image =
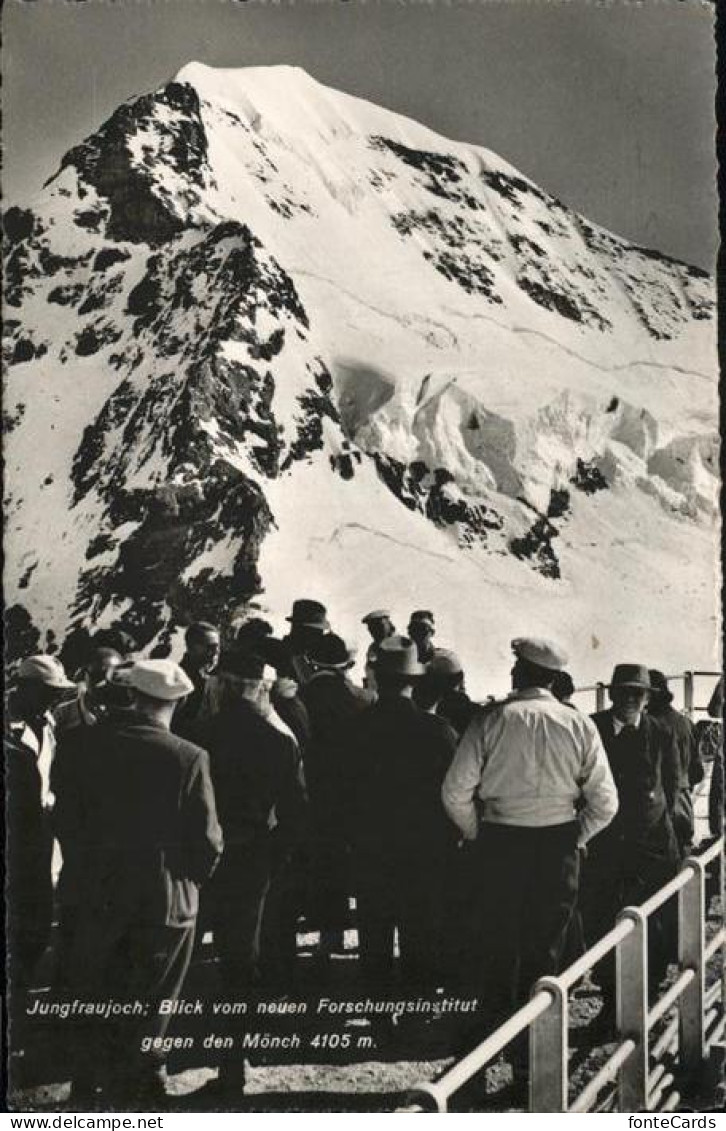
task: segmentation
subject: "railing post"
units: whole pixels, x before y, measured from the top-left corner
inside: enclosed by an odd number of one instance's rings
[[[692,873],[688,883],[678,892],[678,937],[679,963],[682,969],[694,969],[695,977],[682,994],[679,1005],[680,1061],[686,1078],[694,1078],[701,1069],[705,1053],[704,1011],[703,1006],[704,978],[704,914],[705,868],[697,858],[691,857],[684,864]]]
[[[596,690],[596,711],[603,711],[606,707],[606,685],[601,682],[597,682],[595,690]]]
[[[684,682],[684,710],[688,717],[692,719],[694,707],[694,676],[692,671],[686,671],[683,676]]]
[[[617,1030],[620,1037],[633,1039],[637,1047],[619,1071],[618,1080],[619,1110],[634,1112],[647,1110],[648,1072],[647,986],[648,980],[647,939],[647,919],[637,907],[629,907],[624,909],[618,917],[618,923],[623,919],[633,921],[634,930],[618,944],[616,952],[616,1004]]]
[[[532,992],[532,996],[544,990],[552,996],[551,1004],[531,1025],[529,1031],[529,1111],[537,1113],[548,1112],[567,1112],[568,1099],[568,992],[555,977],[544,977],[537,982]]]

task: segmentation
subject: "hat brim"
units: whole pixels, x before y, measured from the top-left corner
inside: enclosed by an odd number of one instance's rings
[[[620,688],[647,691],[648,692],[652,692],[656,690],[650,685],[646,685],[642,683],[638,682],[625,681],[625,682],[610,683],[609,688],[611,690]]]
[[[305,620],[300,620],[288,615],[285,619],[293,625],[299,627],[303,627],[319,629],[325,632],[330,632],[330,623],[326,620],[322,622],[312,622]]]
[[[353,667],[355,663],[355,659],[351,658],[339,663],[330,663],[324,662],[308,657],[308,658],[313,666],[322,670],[329,670],[333,671],[342,670],[347,670]]]
[[[15,682],[33,684],[42,687],[49,691],[64,693],[72,691],[78,691],[78,685],[71,681],[64,681],[52,682],[31,676],[19,676]]]

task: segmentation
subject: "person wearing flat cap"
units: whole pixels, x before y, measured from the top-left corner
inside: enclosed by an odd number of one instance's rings
[[[348,782],[347,831],[352,850],[359,932],[361,971],[370,991],[387,992],[394,974],[394,931],[398,931],[401,976],[406,989],[415,993],[437,988],[441,977],[445,868],[455,835],[440,805],[440,787],[455,748],[456,735],[444,720],[420,710],[411,699],[413,686],[423,671],[412,640],[393,635],[382,642],[376,666],[378,700],[355,718],[348,729]]]
[[[320,637],[308,654],[314,673],[301,692],[310,720],[311,735],[304,757],[306,779],[310,802],[310,822],[311,860],[313,878],[311,915],[313,923],[320,931],[319,965],[323,974],[333,952],[342,952],[344,932],[348,919],[348,900],[351,890],[343,814],[345,794],[345,773],[348,733],[360,715],[373,701],[373,695],[354,684],[350,678],[350,671],[356,660],[343,638],[331,633]]]
[[[638,663],[619,663],[614,668],[609,687],[611,707],[592,716],[603,742],[619,797],[619,810],[613,822],[591,841],[584,870],[581,907],[586,940],[589,947],[614,926],[617,915],[624,906],[643,902],[675,874],[680,859],[673,818],[681,784],[679,757],[671,735],[645,710],[652,687],[648,667]],[[653,917],[649,924],[649,978],[652,991],[664,975],[667,962],[667,938],[662,915]],[[597,974],[606,1000],[599,1024],[605,1027],[612,1022],[614,963],[603,962]]]
[[[390,611],[384,608],[379,608],[371,611],[362,618],[362,623],[366,625],[371,637],[371,643],[368,647],[366,654],[364,684],[367,690],[375,694],[376,690],[375,673],[375,668],[381,643],[386,639],[394,635],[396,631],[392,621]]]
[[[483,1028],[487,1031],[525,1001],[535,981],[543,975],[556,975],[562,967],[578,893],[580,849],[612,820],[617,810],[617,793],[597,729],[590,719],[559,702],[550,691],[556,673],[564,669],[567,657],[558,645],[546,639],[518,638],[513,641],[512,693],[507,699],[480,707],[462,738],[442,788],[443,805],[467,842],[472,840],[480,886],[478,935],[471,970],[472,983],[478,983]]]
[[[116,1104],[139,1104],[147,1110],[164,1099],[164,1053],[152,1042],[164,1036],[171,1015],[158,1013],[161,1001],[175,1001],[183,987],[192,953],[200,887],[214,871],[223,846],[206,752],[169,731],[176,704],[195,687],[181,667],[168,659],[140,660],[115,670],[111,679],[127,689],[131,710],[100,723],[90,731],[97,743],[85,765],[85,790],[78,816],[83,822],[79,838],[84,846],[84,894],[71,962],[71,991],[81,1000],[137,1000],[148,1005],[148,1016],[80,1019],[73,1044],[75,1063],[72,1097],[76,1106],[92,1104],[98,1087],[105,1089],[107,1099]]]
[[[8,939],[11,1006],[20,1005],[50,936],[53,894],[51,869],[53,846],[52,812],[55,800],[51,788],[51,769],[55,751],[53,707],[76,692],[76,685],[66,677],[62,664],[53,655],[34,655],[20,662],[9,698],[4,737],[7,796],[7,831]]]

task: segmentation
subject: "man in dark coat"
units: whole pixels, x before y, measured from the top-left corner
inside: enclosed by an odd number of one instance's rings
[[[51,655],[35,655],[24,660],[18,669],[16,685],[9,700],[4,739],[7,795],[7,854],[8,938],[10,990],[16,1002],[27,988],[50,937],[53,894],[51,868],[53,843],[52,814],[54,799],[51,786],[52,763],[55,750],[54,724],[51,709],[64,697],[75,692],[75,685],[67,679],[62,665]]]
[[[218,663],[220,651],[220,632],[214,625],[204,622],[195,622],[188,627],[185,634],[185,642],[186,650],[180,665],[194,687],[192,692],[177,705],[173,720],[173,731],[183,736],[197,741],[196,729],[205,703],[205,695],[208,681]]]
[[[682,857],[688,855],[692,845],[694,834],[694,814],[691,790],[705,777],[705,769],[701,759],[694,725],[690,719],[672,707],[673,694],[668,687],[667,679],[661,671],[652,668],[649,673],[651,685],[651,691],[647,707],[648,714],[652,717],[668,732],[677,752],[680,772],[680,781],[673,812],[673,824]]]
[[[320,636],[330,631],[330,627],[325,606],[316,600],[303,598],[294,601],[291,614],[287,619],[290,623],[289,633],[280,641],[271,642],[271,646],[275,649],[274,659],[271,652],[265,653],[269,658],[268,662],[273,663],[280,677],[286,677],[295,681],[301,690],[312,674],[312,669],[308,657],[309,649],[315,645]]]
[[[312,910],[313,923],[320,929],[320,957],[325,963],[333,950],[342,949],[344,928],[348,917],[348,897],[351,889],[346,848],[344,811],[345,795],[345,774],[348,734],[355,720],[373,701],[372,695],[352,683],[347,674],[354,661],[344,641],[333,633],[322,636],[309,653],[313,674],[302,692],[310,721],[311,737],[304,756],[305,774],[311,810]]]
[[[139,1002],[149,1011],[80,1022],[73,1041],[77,1064],[73,1085],[74,1103],[91,1103],[96,1086],[108,1088],[113,1103],[140,1103],[145,1110],[164,1099],[164,1052],[160,1049],[171,1015],[158,1012],[162,1001],[174,1002],[181,992],[192,954],[199,887],[212,873],[223,847],[206,752],[169,731],[178,699],[192,692],[194,686],[178,665],[168,660],[144,660],[114,674],[129,690],[132,709],[92,728],[96,749],[90,752],[85,765],[81,843],[84,895],[74,946],[71,977],[73,993],[83,1001]]]
[[[294,739],[269,722],[269,681],[264,678],[265,662],[245,651],[231,650],[220,659],[221,700],[219,709],[208,730],[212,773],[225,841],[225,854],[209,889],[210,915],[225,994],[230,1000],[245,1000],[262,987],[283,992],[290,987],[271,985],[270,978],[278,971],[269,968],[264,942],[266,903],[276,860],[292,852],[300,838],[305,814],[305,796],[301,778],[299,753]],[[212,1089],[220,1100],[233,1098],[244,1089],[243,1057],[239,1049],[223,1063],[218,1084]]]
[[[651,688],[648,668],[638,664],[618,664],[614,670],[609,691],[612,707],[592,716],[601,736],[618,793],[619,809],[614,821],[588,845],[581,896],[581,909],[587,944],[591,946],[612,928],[622,907],[642,903],[674,876],[680,858],[673,826],[673,813],[680,786],[680,767],[676,747],[668,733],[644,710]],[[652,990],[656,987],[665,972],[669,931],[665,930],[662,915],[652,917],[649,927],[649,969]],[[607,998],[603,1018],[609,1021],[612,1008],[613,963],[604,961],[596,973]]]
[[[119,692],[108,682],[124,660],[118,651],[104,644],[97,646],[94,641],[80,676],[77,695],[54,711],[57,746],[51,770],[51,785],[55,798],[54,831],[62,851],[62,868],[58,881],[59,926],[56,959],[55,985],[58,989],[67,985],[74,935],[78,919],[82,883],[77,840],[82,824],[82,815],[78,810],[84,790],[83,778],[87,759],[97,747],[94,739],[93,728],[106,718]],[[126,688],[118,688],[120,692],[128,704]]]
[[[440,983],[442,916],[446,861],[455,833],[444,813],[440,797],[441,785],[456,746],[456,735],[444,720],[421,711],[411,700],[413,684],[423,671],[412,640],[394,635],[382,643],[376,670],[379,700],[358,716],[350,727],[349,822],[357,900],[361,969],[371,991],[384,992],[390,988],[394,971],[394,929],[398,929],[401,975],[409,993],[430,990]]]

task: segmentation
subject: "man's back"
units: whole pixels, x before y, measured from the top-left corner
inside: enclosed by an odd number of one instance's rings
[[[304,799],[298,775],[298,754],[294,740],[274,726],[249,703],[240,700],[225,705],[210,725],[209,736],[213,778],[218,800],[220,817],[228,846],[249,843],[265,834],[273,823],[273,811],[280,825],[299,824]]]
[[[302,691],[302,698],[307,708],[311,730],[310,741],[304,757],[306,778],[312,801],[323,803],[340,803],[338,796],[349,743],[349,728],[372,703],[371,695],[355,686],[340,673],[320,672],[314,675]]]
[[[91,902],[123,908],[137,920],[179,926],[193,920],[197,909],[196,885],[204,881],[212,871],[223,846],[205,751],[140,717],[131,717],[121,722],[103,724],[93,729],[94,742],[85,759],[84,811],[86,824],[81,843]]]
[[[351,728],[351,760],[350,793],[356,843],[374,851],[433,851],[453,833],[442,808],[440,795],[442,782],[452,758],[456,743],[455,733],[444,720],[421,711],[412,701],[403,697],[380,700],[358,716]]]

